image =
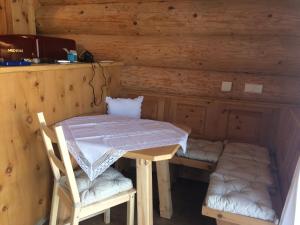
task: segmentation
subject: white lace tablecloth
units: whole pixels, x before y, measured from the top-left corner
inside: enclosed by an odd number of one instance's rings
[[[128,151],[132,151],[178,144],[185,150],[188,136],[188,133],[181,129],[169,123],[165,122],[150,120],[129,118],[125,117],[108,115],[98,115],[96,116],[89,116],[75,117],[64,121],[57,124],[57,126],[61,125],[63,129],[67,143],[69,151],[79,165],[85,172],[91,180],[93,180]]]

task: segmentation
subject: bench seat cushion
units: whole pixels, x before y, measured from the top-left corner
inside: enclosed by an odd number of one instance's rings
[[[221,156],[219,160],[217,167],[215,171],[217,173],[232,177],[240,178],[246,180],[253,182],[258,182],[270,187],[273,187],[274,185],[273,177],[271,171],[268,164],[262,164],[255,161],[253,161],[237,158],[233,158],[223,155]]]
[[[210,182],[205,202],[207,207],[218,210],[237,214],[275,222],[276,220],[276,213],[272,208],[272,204],[267,188],[259,183],[247,181],[242,179],[230,177],[221,174],[213,173],[210,178]]]
[[[243,143],[229,143],[225,146],[223,154],[227,156],[243,159],[245,159],[255,161],[262,163],[270,164],[270,158],[269,154],[268,149],[263,147],[251,144]]]
[[[215,142],[199,139],[194,139],[190,138],[189,140],[188,138],[187,150],[185,154],[181,148],[177,151],[177,155],[183,157],[197,160],[210,162],[214,163],[217,162],[222,152],[223,147],[223,143],[219,141]]]
[[[82,205],[86,205],[103,200],[112,196],[128,190],[132,189],[133,187],[132,181],[128,178],[124,177],[120,172],[110,167],[103,173],[91,182],[87,175],[81,170],[75,171],[75,176]],[[66,182],[66,177],[62,177],[62,182]]]

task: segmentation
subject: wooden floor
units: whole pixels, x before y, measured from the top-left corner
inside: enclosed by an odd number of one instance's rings
[[[173,203],[174,211],[173,218],[170,220],[160,218],[158,213],[158,203],[157,186],[155,183],[154,194],[154,225],[215,225],[215,221],[207,217],[201,216],[201,202],[203,202],[207,188],[207,184],[200,182],[182,179],[178,179],[173,186],[172,191]],[[120,206],[116,207],[111,210],[111,225],[126,225],[126,208],[125,204]],[[102,214],[101,215],[82,222],[81,221],[80,225],[104,225],[103,218]]]

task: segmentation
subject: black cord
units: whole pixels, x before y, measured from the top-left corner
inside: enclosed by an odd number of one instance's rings
[[[102,74],[104,81],[104,83],[101,87],[101,93],[100,104],[103,100],[104,88],[107,87],[107,77],[105,75],[105,71],[103,66],[98,62],[96,63],[99,65],[99,69],[100,67],[102,71],[101,75]]]
[[[89,81],[88,83],[91,88],[92,88],[93,98],[93,104],[96,106],[100,106],[101,102],[102,104],[104,92],[104,88],[107,87],[107,79],[105,75],[104,67],[98,62],[96,62],[98,65],[100,69],[101,67],[102,73],[101,73],[102,75],[104,80],[104,84],[100,86],[101,92],[100,99],[99,103],[97,103],[97,99],[95,91],[95,88],[92,83],[95,77],[96,73],[96,66],[93,62],[91,63],[93,72],[92,77]]]

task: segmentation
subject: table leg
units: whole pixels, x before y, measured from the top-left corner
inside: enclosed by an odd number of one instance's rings
[[[141,159],[137,159],[136,171],[137,175],[137,207],[138,221],[138,225],[153,225],[153,202],[152,175],[152,161]]]
[[[156,162],[158,184],[159,196],[160,216],[164,218],[170,219],[172,216],[173,212],[172,203],[171,190],[170,177],[169,160],[163,160],[165,161],[160,161]]]

